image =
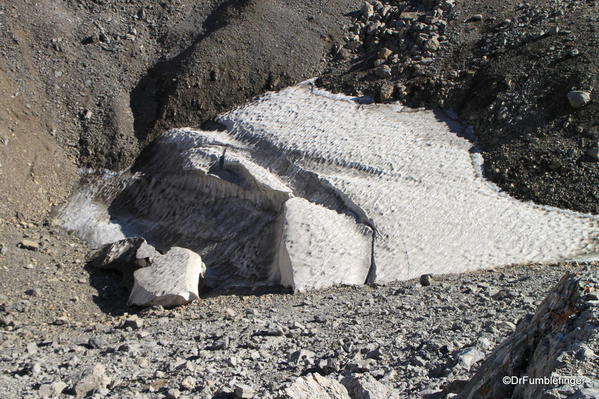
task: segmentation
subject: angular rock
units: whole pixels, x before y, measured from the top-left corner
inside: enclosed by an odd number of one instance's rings
[[[479,350],[475,347],[471,347],[463,350],[458,354],[458,361],[461,366],[468,370],[470,370],[472,366],[484,358],[484,354]]]
[[[327,287],[337,284],[364,284],[369,273],[371,261],[371,232],[364,226],[357,225],[354,219],[300,198],[294,198],[286,201],[283,213],[284,221],[283,230],[278,258],[281,284],[292,288],[297,292]]]
[[[370,19],[374,14],[374,10],[373,6],[369,3],[365,1],[362,6],[361,9],[361,13],[363,18],[366,20]]]
[[[40,385],[38,392],[42,399],[54,399],[59,397],[68,385],[63,382],[59,381],[54,383],[48,384],[44,384]]]
[[[377,77],[382,78],[389,78],[393,75],[392,74],[391,68],[387,65],[382,65],[378,67],[377,67],[374,72]]]
[[[31,240],[25,239],[24,239],[19,243],[19,247],[23,248],[28,250],[35,251],[39,250],[39,243]]]
[[[313,373],[297,378],[294,383],[285,389],[280,396],[281,399],[351,399],[346,388],[341,384],[335,380],[324,377],[317,373]]]
[[[392,388],[376,380],[375,378],[368,374],[353,374],[344,378],[341,382],[347,389],[349,394],[352,399],[399,399],[400,397],[399,392]]]
[[[575,90],[569,92],[567,96],[570,104],[572,108],[577,109],[581,108],[588,104],[591,100],[591,93],[587,91]]]
[[[516,385],[503,383],[504,376],[515,377],[541,378],[554,375],[571,375],[568,366],[561,373],[558,359],[567,352],[573,353],[587,342],[595,342],[599,337],[599,331],[595,326],[599,325],[599,303],[588,294],[599,291],[599,271],[581,274],[567,273],[541,304],[534,315],[530,315],[518,324],[517,329],[487,358],[459,396],[464,399],[477,398],[481,399],[502,397],[519,398],[540,398],[551,389],[561,387],[550,384],[524,384]],[[592,360],[589,360],[589,370],[593,369]],[[580,364],[576,367],[585,369]]]
[[[102,393],[106,391],[108,386],[111,382],[111,378],[106,375],[106,371],[104,366],[100,364],[96,364],[90,372],[76,384],[74,389],[76,398],[79,399],[86,397],[98,392]]]
[[[206,267],[199,255],[185,248],[173,247],[164,255],[160,255],[154,258],[150,266],[139,269],[134,272],[134,284],[128,300],[128,305],[147,306],[160,305],[166,307],[171,307],[186,304],[199,298],[198,288],[205,275]]]
[[[236,384],[234,388],[234,393],[237,399],[249,399],[253,398],[255,394],[255,390],[250,386],[245,384]]]

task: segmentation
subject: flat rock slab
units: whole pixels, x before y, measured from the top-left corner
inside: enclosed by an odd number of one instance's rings
[[[120,236],[141,235],[164,247],[181,246],[197,252],[208,266],[207,277],[211,284],[285,284],[300,290],[334,285],[362,283],[369,262],[368,282],[380,283],[415,278],[424,274],[456,273],[490,267],[536,262],[545,263],[598,256],[599,217],[522,202],[506,195],[481,175],[482,158],[470,140],[472,132],[442,112],[407,109],[399,105],[363,105],[346,96],[334,95],[304,84],[262,97],[218,118],[227,130],[217,131],[178,129],[163,134],[147,154],[145,165],[134,174],[126,172],[101,179],[98,183],[75,196],[62,214],[66,226],[102,245]]]
[[[283,399],[351,399],[346,388],[342,384],[335,380],[324,377],[317,373],[315,373],[297,378],[295,382],[285,389],[283,393],[280,397]]]

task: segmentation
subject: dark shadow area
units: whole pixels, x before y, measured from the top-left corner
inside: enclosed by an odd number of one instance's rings
[[[99,269],[93,266],[92,262],[88,262],[84,268],[89,274],[89,284],[97,290],[97,295],[94,295],[92,299],[101,311],[112,316],[119,316],[131,311],[127,304],[129,294],[128,289],[122,284],[122,277],[120,273],[113,271]]]

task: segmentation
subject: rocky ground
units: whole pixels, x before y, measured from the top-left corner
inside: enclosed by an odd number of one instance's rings
[[[340,287],[304,294],[267,293],[239,295],[211,294],[187,306],[169,310],[158,307],[143,310],[136,315],[125,314],[97,320],[90,314],[79,318],[66,315],[60,321],[23,316],[29,311],[20,302],[4,300],[0,368],[0,384],[5,397],[51,397],[54,389],[64,390],[66,395],[80,395],[92,387],[98,391],[95,397],[142,398],[285,397],[283,391],[299,376],[315,373],[335,379],[357,373],[371,376],[404,398],[445,398],[461,391],[482,360],[513,331],[521,318],[533,312],[566,271],[598,270],[596,264],[564,264],[557,266],[532,266],[449,276],[433,276],[429,286],[414,280],[384,286]],[[598,340],[588,341],[572,353],[571,373],[597,379]],[[39,307],[38,298],[22,292],[32,308]],[[111,301],[126,302],[126,295],[116,295]],[[571,305],[567,302],[553,308],[554,312]],[[597,329],[588,324],[594,337]]]

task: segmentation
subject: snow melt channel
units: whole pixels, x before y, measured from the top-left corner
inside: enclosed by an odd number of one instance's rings
[[[74,197],[63,213],[64,225],[98,246],[125,236],[142,236],[158,248],[183,247],[199,252],[208,268],[208,285],[275,283],[303,290],[342,283],[385,282],[416,277],[424,273],[453,273],[520,263],[545,262],[596,256],[599,251],[599,218],[518,201],[500,192],[497,187],[481,177],[479,160],[472,153],[463,127],[438,112],[406,109],[398,105],[366,105],[311,88],[305,84],[266,95],[218,118],[227,129],[219,132],[177,128],[161,136],[146,156],[145,168],[102,179]]]

